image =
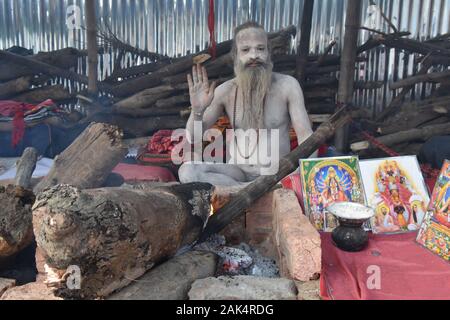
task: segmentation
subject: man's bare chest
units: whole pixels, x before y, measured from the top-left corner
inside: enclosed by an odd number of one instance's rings
[[[288,108],[287,97],[282,96],[280,93],[276,94],[272,88],[265,98],[263,115],[264,117],[265,129],[280,129],[288,126],[290,121]],[[235,93],[234,90],[228,94],[225,105],[225,111],[227,116],[233,125],[233,119],[235,119],[237,128],[241,127],[242,120],[245,112],[249,109],[244,106],[242,97],[235,97]]]

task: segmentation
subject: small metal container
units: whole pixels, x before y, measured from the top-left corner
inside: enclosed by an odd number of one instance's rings
[[[339,202],[341,203],[336,203],[327,208],[327,211],[334,215],[339,220],[339,225],[332,233],[332,239],[335,245],[341,250],[351,252],[363,251],[368,244],[369,238],[368,233],[363,229],[363,224],[375,215],[375,211],[371,208],[357,203],[345,202]]]

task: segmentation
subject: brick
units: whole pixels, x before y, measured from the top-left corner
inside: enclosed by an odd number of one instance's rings
[[[288,272],[291,279],[305,282],[315,278],[321,271],[321,243],[320,236],[318,232],[303,214],[295,193],[290,190],[276,190],[274,194],[273,203],[273,225],[274,241],[277,247],[280,257],[281,271]]]

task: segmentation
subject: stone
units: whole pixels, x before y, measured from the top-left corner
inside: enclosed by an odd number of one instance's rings
[[[52,289],[48,287],[45,283],[41,282],[35,282],[24,285],[12,288],[6,291],[0,298],[0,300],[64,300],[55,296]]]
[[[320,280],[313,280],[315,281],[302,282],[296,281],[296,285],[298,290],[298,294],[297,299],[300,300],[308,300],[306,301],[315,300],[321,300],[320,291]]]
[[[292,280],[279,278],[266,278],[247,276],[230,277],[208,278],[195,281],[188,295],[190,300],[297,300],[297,289],[295,284]]]
[[[5,292],[5,291],[9,289],[14,287],[16,283],[17,282],[13,279],[10,279],[0,278],[0,298]]]
[[[150,271],[134,283],[109,297],[108,300],[187,300],[189,291],[193,282],[198,279],[206,278],[214,275],[216,270],[218,259],[216,254],[196,251],[192,251],[174,258]]]
[[[294,280],[306,282],[312,279],[316,280],[321,271],[321,242],[320,235],[317,230],[313,227],[309,220],[303,213],[295,193],[291,190],[281,189],[274,192],[273,207],[273,225],[274,241],[278,251],[278,261],[281,275]]]

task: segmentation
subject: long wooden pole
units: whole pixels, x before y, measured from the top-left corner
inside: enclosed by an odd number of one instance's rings
[[[296,170],[299,166],[299,159],[306,158],[310,156],[322,144],[327,140],[332,137],[335,131],[350,121],[351,117],[346,108],[342,108],[326,122],[321,125],[306,141],[285,157],[280,160],[278,174],[267,176],[261,176],[252,183],[239,192],[239,195],[233,198],[230,202],[215,213],[209,221],[204,231],[199,239],[199,242],[205,241],[212,235],[220,231],[225,227],[233,220],[243,214],[245,209],[250,207],[252,203],[261,197],[266,193],[285,177]]]
[[[298,81],[303,85],[306,77],[305,73],[309,52],[311,35],[312,23],[312,18],[314,6],[314,0],[306,0],[304,4],[302,16],[301,33],[301,37],[299,47],[298,46],[297,63],[296,76]]]
[[[96,95],[98,92],[98,87],[97,82],[98,74],[97,70],[98,66],[97,30],[96,17],[95,0],[86,0],[85,4],[86,18],[87,47],[88,53],[88,92],[92,95]]]
[[[346,106],[351,103],[354,90],[354,83],[356,60],[358,46],[358,34],[361,21],[362,1],[358,0],[348,0],[346,18],[344,42],[341,58],[341,64],[338,93],[337,102],[339,106],[342,105]],[[336,132],[336,138],[335,142],[337,150],[341,152],[345,152],[347,148],[347,136],[348,128],[343,127]]]

